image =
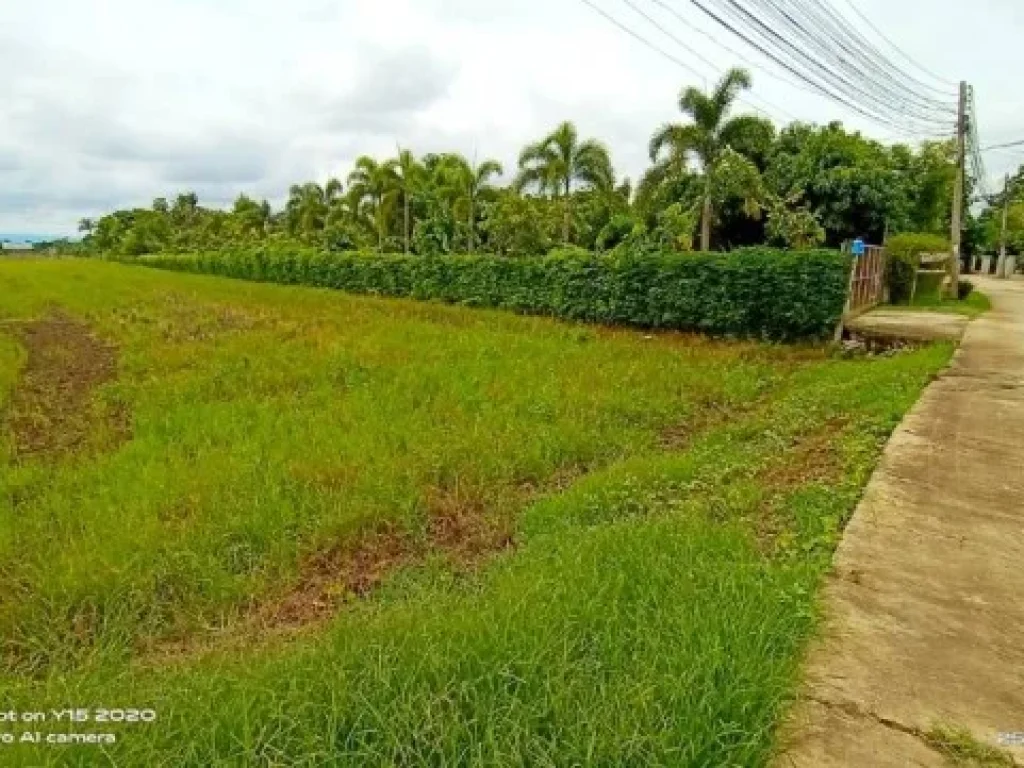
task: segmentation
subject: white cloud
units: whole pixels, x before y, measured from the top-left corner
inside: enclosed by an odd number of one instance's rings
[[[266,0],[39,0],[0,7],[0,230],[70,232],[78,218],[194,188],[207,203],[224,204],[241,191],[279,201],[291,182],[345,175],[358,154],[393,154],[397,144],[421,152],[449,149],[496,158],[512,168],[520,148],[564,119],[575,119],[583,133],[606,141],[621,173],[636,176],[645,165],[647,140],[656,125],[675,116],[675,96],[683,84],[702,84],[702,78],[665,60],[575,0],[295,0],[287,5]],[[1012,0],[990,0],[981,8],[945,0],[857,0],[857,5],[918,61],[952,79],[967,78],[976,85],[984,143],[1024,137],[1024,98],[1016,91],[1016,47],[1021,14]],[[783,111],[818,123],[839,118],[880,137],[887,135],[828,102],[755,71],[755,103],[781,119]],[[593,0],[610,13],[711,80],[718,73],[615,0]],[[635,1],[719,71],[739,61],[645,0]],[[733,48],[741,48],[687,3],[667,1],[692,23]],[[1023,156],[997,152],[987,157],[994,175],[1014,166]],[[967,51],[961,40],[985,41]],[[840,11],[849,11],[845,0],[831,0]]]

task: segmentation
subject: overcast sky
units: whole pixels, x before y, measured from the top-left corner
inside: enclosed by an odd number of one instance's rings
[[[635,176],[645,167],[647,139],[658,124],[674,117],[679,88],[703,81],[632,38],[578,0],[5,0],[0,3],[0,232],[72,233],[78,219],[193,188],[206,205],[225,205],[242,191],[280,204],[290,182],[344,177],[358,154],[392,155],[398,143],[417,152],[456,150],[478,158],[495,157],[511,168],[521,146],[568,118],[609,145],[619,174]],[[1024,138],[1024,91],[1021,87],[1024,4],[1017,0],[830,0],[860,26],[847,3],[852,2],[918,63],[949,80],[968,79],[976,89],[983,145]],[[713,81],[723,68],[743,63],[648,0],[632,0],[719,67],[717,72],[653,28],[622,0],[592,0],[595,4]],[[794,88],[756,69],[753,103],[782,121],[794,116],[817,123],[840,119],[878,138],[892,139],[892,131],[865,123],[829,101]],[[663,0],[693,24],[760,64],[759,55],[719,30],[686,0]],[[1024,151],[986,154],[989,175],[994,179],[1024,160]]]

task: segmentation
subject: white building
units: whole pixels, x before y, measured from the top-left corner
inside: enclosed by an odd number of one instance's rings
[[[19,253],[31,252],[33,249],[32,243],[12,242],[5,241],[0,244],[0,248],[4,251],[9,251]]]

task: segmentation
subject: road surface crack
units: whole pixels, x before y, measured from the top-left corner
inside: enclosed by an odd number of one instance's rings
[[[907,725],[897,720],[883,716],[862,707],[851,701],[833,701],[813,695],[805,695],[806,699],[816,703],[828,709],[835,709],[849,716],[861,719],[869,720],[885,728],[908,735],[916,739],[932,751],[948,758],[948,753],[937,744],[934,731],[925,731],[917,727]],[[1006,761],[999,765],[1016,766],[1020,765],[1011,754],[1001,752],[1000,757]]]

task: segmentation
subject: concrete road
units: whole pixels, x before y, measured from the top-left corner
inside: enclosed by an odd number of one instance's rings
[[[805,691],[784,731],[785,752],[776,765],[806,768],[948,766],[927,735],[937,724],[968,729],[978,744],[1004,749],[1024,766],[1024,748],[1001,745],[1017,733],[1024,741],[1024,282],[971,277],[994,304],[992,312],[969,324],[950,369],[935,381],[893,436],[838,549],[825,592],[827,623],[822,637],[809,652]]]

